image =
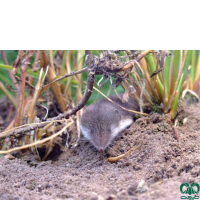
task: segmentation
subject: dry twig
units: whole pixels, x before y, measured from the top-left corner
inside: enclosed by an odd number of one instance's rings
[[[75,122],[71,121],[72,122],[68,123],[65,127],[55,134],[51,135],[51,136],[41,140],[39,140],[30,144],[25,145],[11,149],[10,149],[6,151],[0,151],[0,154],[5,154],[10,153],[14,151],[25,149],[29,147],[36,146],[34,145],[42,144],[50,140],[51,140],[61,134],[70,126]]]
[[[88,66],[89,67],[83,68],[83,69],[76,72],[73,72],[50,82],[48,85],[44,86],[43,90],[48,87],[52,84],[64,78],[75,75],[75,74],[79,74],[87,70],[88,74],[87,81],[86,89],[83,97],[79,103],[73,108],[70,110],[58,115],[58,116],[51,118],[47,119],[45,123],[34,124],[30,126],[26,126],[18,129],[12,130],[0,135],[0,138],[4,137],[3,136],[19,134],[22,134],[38,128],[43,128],[46,124],[47,123],[52,122],[56,120],[60,120],[64,118],[68,118],[72,115],[76,114],[76,112],[83,108],[86,103],[90,97],[92,93],[95,77],[96,75],[101,74],[109,73],[112,76],[116,75],[116,72],[123,71],[128,69],[134,65],[136,61],[140,61],[144,56],[151,52],[151,50],[144,51],[140,53],[140,54],[136,56],[135,61],[134,60],[128,64],[123,67],[120,64],[116,66],[117,65],[112,64],[111,60],[109,64],[109,59],[107,59],[106,67],[110,67],[112,68],[107,68],[105,67],[105,63],[93,56],[91,51],[90,50],[86,50],[86,59],[85,59]],[[42,63],[42,59],[41,61],[41,66],[47,66],[47,63]],[[142,115],[146,115],[148,114],[137,112],[137,113]],[[131,111],[130,109],[130,112],[135,112],[136,114],[136,111]],[[109,52],[107,52],[108,54],[109,56]],[[118,62],[114,62],[115,64]]]

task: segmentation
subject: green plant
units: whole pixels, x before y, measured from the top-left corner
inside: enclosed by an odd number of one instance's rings
[[[2,50],[2,59],[0,63],[0,70],[12,72],[16,75],[8,73],[18,92],[17,99],[17,106],[13,96],[10,95],[8,90],[4,85],[7,81],[8,77],[2,80],[1,88],[16,108],[15,119],[11,120],[10,124],[7,128],[14,133],[21,133],[29,131],[29,134],[23,138],[23,142],[24,146],[18,148],[18,150],[32,146],[32,150],[38,153],[38,148],[45,146],[46,152],[42,159],[46,159],[56,142],[55,136],[62,134],[73,122],[71,117],[70,121],[65,120],[74,113],[79,120],[80,114],[79,109],[83,107],[89,98],[88,104],[100,97],[95,91],[90,95],[94,85],[103,77],[108,82],[100,89],[104,94],[110,95],[116,92],[120,93],[124,92],[121,86],[125,89],[125,98],[129,94],[134,98],[140,107],[141,114],[143,111],[143,105],[147,103],[156,111],[161,108],[164,113],[170,113],[172,120],[175,116],[179,99],[188,79],[188,70],[192,57],[191,72],[191,81],[194,86],[197,80],[195,73],[199,74],[199,67],[192,67],[200,65],[200,58],[197,59],[197,65],[194,56],[194,51],[155,51],[151,50],[141,51],[131,51],[127,50],[123,51],[116,50],[110,51],[61,51],[57,50],[53,51],[28,51],[19,51],[14,62],[7,61],[6,54]],[[49,111],[54,111],[54,116],[47,120]],[[0,137],[3,138],[9,132],[5,131]],[[84,66],[86,56],[85,52],[88,56],[86,60],[87,67]],[[43,112],[39,114],[39,108],[43,108]],[[84,98],[82,97],[83,91],[86,91]],[[56,123],[61,123],[62,128]],[[87,78],[87,86],[84,84]],[[3,145],[6,147],[8,141]],[[58,111],[65,114],[58,114]],[[42,117],[45,122],[41,121]],[[79,139],[80,132],[77,136]],[[13,151],[12,148],[9,152]]]
[[[66,78],[58,82],[52,82],[56,79],[64,75],[62,74],[67,74],[77,67],[77,63],[80,63],[78,68],[82,68],[83,63],[79,61],[84,58],[84,55],[79,53],[82,51],[31,51],[16,51],[14,60],[9,58],[10,52],[1,51],[0,66],[0,70],[4,73],[0,83],[0,89],[8,98],[16,109],[14,111],[15,118],[11,120],[9,126],[4,128],[10,129],[14,128],[18,129],[21,125],[34,123],[36,122],[41,123],[42,116],[46,118],[48,117],[48,111],[52,109],[51,105],[55,105],[60,112],[65,112],[67,109],[67,99],[72,99],[77,96],[72,97],[72,92],[65,93],[67,87],[67,91],[77,90],[78,80],[75,76],[73,78]],[[39,140],[48,136],[54,133],[54,130],[47,130],[53,125],[50,122],[49,126],[35,132],[32,131],[29,136],[24,136],[22,142],[25,144],[32,143],[35,139]],[[45,157],[50,153],[50,150],[53,145],[53,141],[46,145],[47,149]],[[15,92],[11,93],[6,84],[9,84],[15,87]],[[37,113],[42,107],[43,109],[42,115]],[[36,147],[31,149],[36,151],[39,146],[35,146]],[[7,143],[3,146],[7,147]],[[45,83],[45,77],[47,78]],[[45,108],[47,112],[45,113]],[[73,66],[70,64],[73,63]]]
[[[189,74],[188,68],[191,62],[192,52],[191,50],[187,50],[183,51],[179,50],[173,51],[155,51],[145,56],[136,66],[140,65],[140,67],[143,71],[145,78],[145,86],[144,95],[143,95],[146,100],[152,103],[153,102],[160,104],[164,113],[170,113],[172,119],[175,117],[178,103],[178,101],[183,91]],[[142,80],[142,73],[137,72],[134,76],[135,79]],[[162,68],[161,72],[150,78],[150,77],[157,69]],[[142,86],[144,83],[140,82],[139,81],[140,91],[142,91]],[[139,94],[137,98],[139,99]]]
[[[193,50],[192,53],[191,61],[190,74],[186,87],[186,89],[188,89],[194,91],[198,96],[199,98],[200,96],[200,51]]]
[[[5,127],[8,131],[3,132],[0,137],[4,138],[9,131],[10,130],[20,130],[21,127],[31,127],[31,124],[35,124],[41,127],[34,131],[29,131],[30,135],[23,136],[21,142],[25,145],[21,148],[20,146],[17,150],[25,148],[32,147],[31,149],[39,155],[38,150],[44,146],[46,151],[46,152],[42,159],[45,159],[51,151],[57,139],[51,140],[50,136],[56,137],[54,132],[58,129],[52,124],[59,122],[63,124],[67,123],[65,118],[61,120],[54,120],[44,125],[41,120],[45,120],[50,117],[47,115],[54,110],[54,116],[56,116],[60,113],[66,113],[74,104],[77,105],[82,99],[82,94],[86,87],[84,83],[87,79],[87,75],[85,72],[66,77],[64,76],[77,71],[81,71],[84,66],[85,55],[85,51],[79,50],[81,51],[67,50],[61,51],[57,50],[53,51],[31,51],[33,50],[26,51],[20,50],[22,51],[15,51],[15,59],[7,59],[9,52],[1,51],[0,65],[0,69],[6,74],[6,78],[2,79],[2,84],[0,81],[0,89],[7,97],[16,109],[14,111],[15,118],[11,120],[9,126]],[[90,103],[97,99],[98,93],[94,91],[90,99],[87,103]],[[16,87],[15,92],[11,93],[10,88],[6,87],[8,83],[14,87]],[[106,93],[109,91],[107,86],[100,88]],[[61,134],[66,130],[67,126],[66,126],[57,134]],[[98,55],[101,52],[93,51],[94,55]],[[80,112],[76,113],[77,119],[80,117]],[[7,141],[4,146],[6,147],[4,150],[8,149]],[[96,83],[98,80],[102,77],[96,77]],[[117,89],[118,93],[122,88],[118,87]],[[19,133],[22,134],[23,130]],[[45,145],[42,143],[47,142]],[[9,77],[11,75],[11,80]],[[42,107],[42,112],[40,111]]]

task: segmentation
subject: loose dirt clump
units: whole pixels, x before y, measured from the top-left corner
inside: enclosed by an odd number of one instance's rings
[[[155,113],[147,117],[141,117],[128,129],[103,153],[99,153],[91,144],[86,141],[81,141],[79,146],[62,153],[55,161],[50,160],[43,162],[36,162],[33,166],[22,157],[10,160],[5,157],[0,157],[0,199],[66,199],[70,200],[74,199],[105,200],[115,200],[170,199],[179,199],[182,195],[180,191],[180,185],[184,182],[190,183],[195,182],[200,183],[200,145],[200,104],[187,106],[182,102],[179,106],[178,115],[176,119],[178,125],[175,128],[178,134],[178,140],[169,121],[169,116]],[[110,156],[118,156],[124,153],[134,146],[138,146],[142,139],[144,143],[140,150],[131,153],[126,158],[122,159],[115,163],[111,163],[106,160]]]

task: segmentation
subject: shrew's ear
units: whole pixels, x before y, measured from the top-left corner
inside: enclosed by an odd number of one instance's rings
[[[122,118],[120,113],[119,110],[115,109],[114,111],[114,115],[118,117],[119,120],[123,119]]]

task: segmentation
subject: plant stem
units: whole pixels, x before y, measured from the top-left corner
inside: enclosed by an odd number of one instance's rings
[[[19,86],[13,74],[11,73],[13,72],[7,71],[10,77],[10,78],[14,85],[17,90],[19,90]],[[6,55],[4,50],[1,50],[2,59],[3,59],[5,65],[9,65],[8,62]]]
[[[51,118],[47,119],[45,123],[34,124],[30,126],[28,126],[21,128],[13,130],[10,131],[12,132],[6,132],[8,133],[1,135],[0,133],[0,138],[7,137],[5,136],[19,134],[25,133],[38,128],[43,128],[46,124],[46,123],[54,121],[58,119],[69,118],[69,116],[76,114],[76,112],[83,108],[86,103],[90,97],[92,93],[94,83],[95,79],[95,71],[92,61],[93,58],[91,50],[87,50],[86,52],[88,67],[88,71],[87,84],[85,92],[83,97],[80,103],[70,110],[53,118]]]
[[[17,107],[17,105],[15,99],[13,97],[6,88],[0,80],[0,88],[4,93],[10,101],[15,108]]]
[[[176,114],[177,107],[179,98],[179,94],[178,90],[176,90],[174,100],[172,104],[172,107],[170,113],[173,120]]]
[[[193,89],[193,86],[195,78],[195,68],[196,54],[195,56],[196,53],[194,49],[192,53],[191,63],[190,76],[191,80],[190,89],[194,90]]]
[[[25,105],[24,104],[24,100],[25,94],[24,94],[26,78],[26,71],[28,67],[28,65],[31,59],[33,52],[31,49],[29,52],[28,59],[25,65],[24,63],[21,68],[21,76],[20,89],[18,103],[18,107],[15,119],[15,126],[17,126],[21,125],[24,113],[24,109]]]
[[[16,116],[15,121],[15,127],[19,126],[20,125],[21,125],[24,112],[23,113],[24,109],[23,111],[24,105],[24,91],[25,87],[26,75],[26,69],[27,69],[26,65],[23,65],[21,68],[21,76],[20,89],[18,103],[18,107]]]
[[[62,95],[60,86],[59,86],[58,82],[53,82],[55,83],[51,83],[51,89],[53,93],[58,106],[59,106],[59,108],[62,113],[66,111],[66,106]],[[41,56],[41,66],[44,70],[45,72],[46,70],[46,69],[49,64],[49,60],[46,52],[44,51],[42,51]],[[49,82],[51,82],[55,80],[56,78],[56,74],[55,74],[53,69],[51,68],[53,67],[49,67],[47,74],[48,83]]]
[[[165,74],[163,76],[164,78],[165,95],[165,99],[164,101],[165,105],[169,102],[165,102],[168,101],[168,94],[169,90],[168,92],[169,88],[169,78],[170,66],[170,62],[171,58],[167,57],[166,57],[164,69],[163,73]]]

